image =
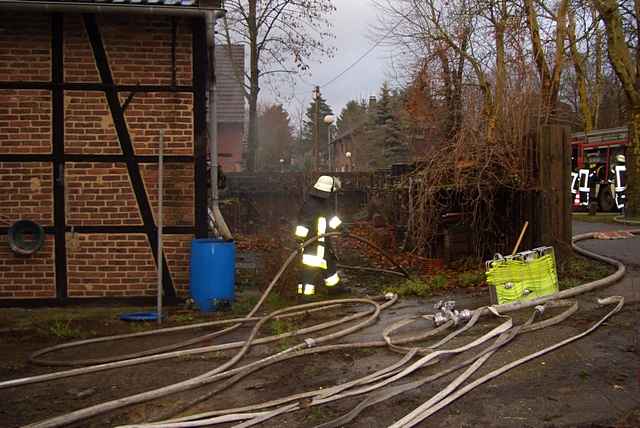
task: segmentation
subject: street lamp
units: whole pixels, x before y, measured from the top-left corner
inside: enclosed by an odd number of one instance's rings
[[[280,170],[282,174],[284,171],[284,164],[285,160],[282,158],[280,158],[279,160],[280,166]]]
[[[336,119],[337,118],[333,115],[326,115],[323,120],[324,120],[324,123],[328,125],[328,147],[329,167],[329,171],[333,173],[333,157],[331,141],[331,128],[334,123],[335,123]]]
[[[348,162],[348,171],[351,172],[352,170],[352,161],[351,156],[352,158],[352,153],[349,151],[348,150],[345,154],[346,157]]]

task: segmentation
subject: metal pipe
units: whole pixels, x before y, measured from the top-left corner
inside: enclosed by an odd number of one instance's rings
[[[215,68],[215,27],[217,18],[220,16],[213,11],[208,11],[205,15],[209,67],[208,74],[208,104],[207,127],[210,154],[211,170],[211,209],[215,221],[215,225],[220,235],[226,240],[232,240],[233,237],[219,209],[218,170],[218,129],[216,96],[217,94]]]
[[[0,10],[20,11],[53,13],[57,12],[64,13],[94,13],[98,14],[105,13],[137,14],[152,15],[177,16],[194,17],[203,16],[209,12],[216,12],[225,11],[222,9],[206,9],[198,7],[186,6],[179,7],[169,6],[154,6],[142,5],[101,3],[85,2],[63,3],[56,1],[22,1],[0,0]]]
[[[157,321],[159,325],[162,323],[162,303],[163,287],[162,283],[163,275],[163,201],[164,161],[164,129],[160,129],[159,143],[158,178],[158,212],[157,239],[158,243],[157,254]]]

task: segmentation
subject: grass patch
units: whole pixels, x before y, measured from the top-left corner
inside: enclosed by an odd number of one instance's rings
[[[129,329],[132,333],[135,333],[147,331],[154,329],[157,325],[155,322],[143,321],[145,322],[130,322],[128,323]]]
[[[470,271],[466,272],[463,272],[459,274],[457,278],[457,282],[459,286],[465,288],[482,285],[486,282],[486,277],[484,272],[480,271]]]
[[[558,268],[559,286],[560,290],[568,289],[585,283],[603,278],[615,272],[615,267],[577,255],[573,255],[560,262]]]
[[[270,322],[270,329],[272,335],[277,336],[288,333],[292,332],[298,329],[296,323],[291,320],[287,319],[275,319]],[[295,345],[296,343],[293,336],[288,337],[279,340],[277,348],[279,352],[287,349]]]
[[[408,279],[396,286],[388,287],[384,292],[391,292],[397,294],[402,297],[412,296],[423,297],[430,295],[433,291],[444,288],[448,285],[448,278],[442,274],[437,274],[424,281],[417,279]]]
[[[230,310],[231,315],[236,316],[245,316],[253,309],[262,295],[256,292],[245,292],[237,295],[235,300],[232,304]],[[292,300],[278,293],[274,289],[267,297],[260,310],[260,313],[265,312],[269,313],[279,309],[288,307],[294,304]]]
[[[81,330],[72,326],[71,324],[72,320],[68,319],[69,320],[55,320],[51,322],[48,328],[48,333],[53,336],[59,339],[67,339],[78,338],[84,336]]]
[[[177,314],[170,317],[171,321],[182,324],[190,323],[196,320],[193,314],[187,313],[180,313],[182,314]]]
[[[325,413],[321,407],[315,406],[310,408],[308,415],[307,414],[306,419],[309,423],[313,423],[316,424],[322,421],[327,417]]]
[[[248,314],[259,301],[259,296],[252,294],[250,295],[238,295],[235,300],[231,306],[231,314],[235,316],[243,316]]]
[[[288,319],[275,319],[270,322],[270,330],[273,335],[279,335],[287,333],[296,330],[295,323]]]
[[[290,306],[294,303],[288,299],[277,293],[272,292],[268,296],[265,302],[266,307],[268,308],[270,312]]]

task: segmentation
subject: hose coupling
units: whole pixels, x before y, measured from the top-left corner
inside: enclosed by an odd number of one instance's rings
[[[461,321],[469,321],[472,317],[473,313],[472,311],[468,309],[465,309],[459,312],[459,317]]]
[[[387,292],[384,296],[385,299],[389,301],[396,297],[395,293],[389,292]]]
[[[545,310],[545,306],[541,305],[538,305],[534,307],[535,311],[539,313],[540,315],[544,314]]]
[[[447,322],[447,318],[444,314],[440,312],[436,312],[433,317],[433,323],[437,326],[439,326]]]
[[[440,301],[434,305],[436,312],[433,317],[433,321],[436,326],[439,326],[451,320],[456,327],[460,321],[465,322],[471,319],[473,312],[467,309],[460,311],[455,309],[456,302],[452,300],[448,301]]]
[[[441,300],[434,305],[434,309],[437,310],[454,310],[455,306],[456,306],[456,302],[452,300],[448,301],[443,301]]]
[[[304,339],[304,341],[305,345],[306,344],[308,348],[312,348],[316,346],[317,344],[317,342],[312,338],[308,338]]]

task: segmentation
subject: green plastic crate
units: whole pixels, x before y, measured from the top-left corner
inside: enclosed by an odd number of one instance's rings
[[[557,293],[559,291],[555,258],[553,247],[541,247],[530,251],[525,251],[512,256],[503,257],[498,255],[492,260],[486,262],[486,278],[490,287],[492,304],[499,304],[530,300]]]

